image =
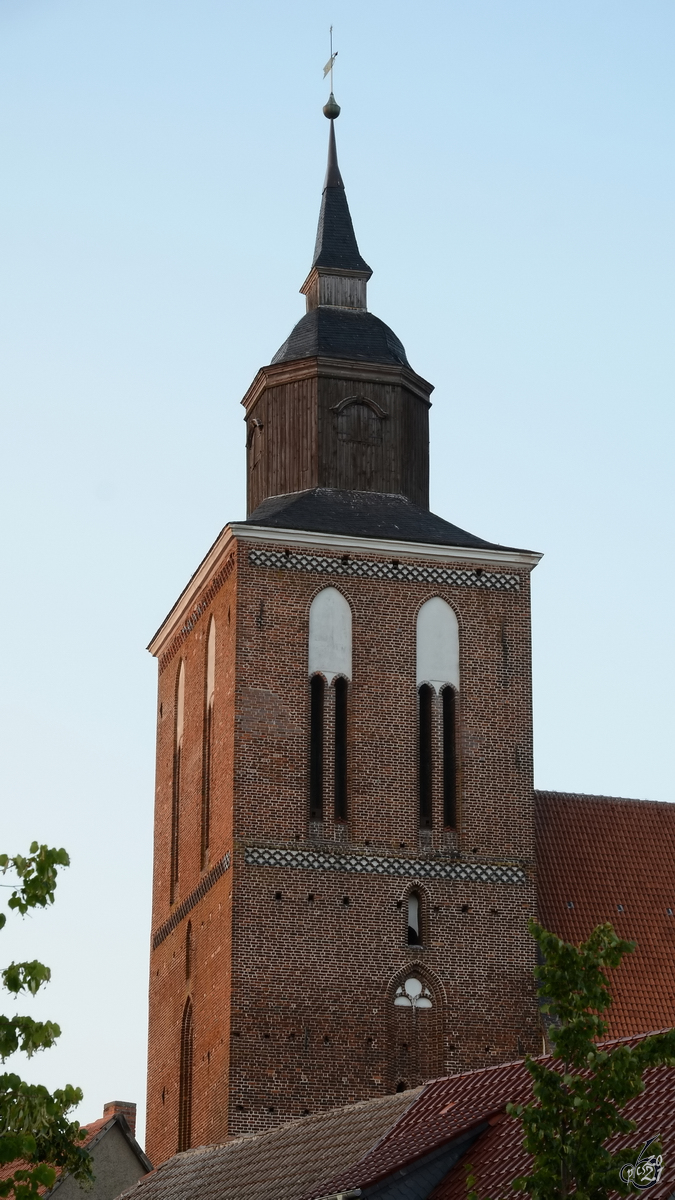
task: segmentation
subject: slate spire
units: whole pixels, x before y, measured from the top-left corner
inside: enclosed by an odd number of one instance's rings
[[[368,279],[373,272],[360,254],[353,227],[343,182],[338,165],[334,123],[340,111],[332,93],[323,111],[330,121],[330,126],[327,168],[323,192],[312,267],[329,269],[335,271],[363,272]]]

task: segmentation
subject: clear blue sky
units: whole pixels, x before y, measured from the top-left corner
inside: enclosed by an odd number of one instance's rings
[[[55,1086],[68,1079],[86,1088],[81,1120],[96,1118],[105,1099],[144,1099],[156,667],[143,648],[222,525],[244,514],[243,394],[258,367],[270,359],[304,309],[298,290],[310,263],[324,169],[328,125],[321,114],[330,22],[335,24],[339,156],[361,250],[374,269],[369,306],[399,334],[415,369],[436,384],[432,414],[432,508],[485,538],[544,551],[533,581],[536,781],[539,787],[673,800],[672,528],[675,6],[653,0],[451,0],[227,4],[219,0],[2,0],[0,7],[0,385],[2,401],[2,753],[3,848],[19,849],[33,836],[68,846],[74,860],[55,909],[24,924],[21,941],[2,933],[2,957],[43,955],[54,967],[54,983],[36,1009],[62,1021],[62,1047],[36,1059],[29,1073]]]

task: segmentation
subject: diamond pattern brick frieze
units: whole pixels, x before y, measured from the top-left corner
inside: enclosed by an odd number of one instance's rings
[[[329,871],[372,875],[473,882],[524,886],[527,881],[526,873],[516,865],[450,862],[359,854],[342,853],[315,849],[294,849],[282,847],[267,847],[247,846],[245,850],[245,865],[250,866]]]
[[[495,572],[479,568],[442,567],[429,564],[418,564],[395,560],[369,560],[344,556],[339,558],[325,555],[254,549],[249,552],[249,562],[253,566],[296,571],[311,572],[316,574],[429,583],[436,585],[466,587],[507,592],[519,592],[521,584],[520,575]]]

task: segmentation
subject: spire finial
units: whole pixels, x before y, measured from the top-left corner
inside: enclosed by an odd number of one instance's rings
[[[338,117],[341,110],[335,99],[333,92],[333,67],[338,51],[333,52],[333,28],[331,24],[330,29],[330,56],[328,61],[324,67],[323,74],[324,78],[330,73],[330,93],[329,100],[323,108],[323,112],[326,117],[332,121]]]

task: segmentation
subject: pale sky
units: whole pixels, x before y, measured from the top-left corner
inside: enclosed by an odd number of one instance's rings
[[[432,509],[486,539],[545,552],[532,580],[536,782],[538,787],[673,801],[673,705],[672,528],[675,8],[671,2],[608,0],[368,0],[225,3],[221,0],[0,0],[0,394],[2,398],[2,623],[6,634],[0,683],[3,850],[23,850],[33,837],[66,846],[74,859],[52,909],[3,934],[1,962],[42,955],[53,967],[53,983],[31,1010],[62,1022],[60,1047],[35,1059],[25,1073],[54,1087],[68,1080],[85,1088],[80,1120],[98,1118],[107,1099],[144,1100],[156,668],[145,646],[223,524],[245,515],[243,393],[304,312],[298,289],[310,265],[325,165],[328,27],[335,26],[338,153],[361,251],[374,270],[368,305],[400,336],[415,370],[435,384],[432,413]]]

